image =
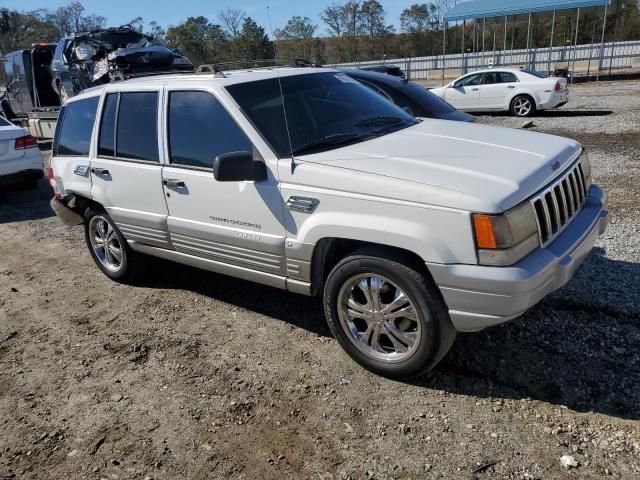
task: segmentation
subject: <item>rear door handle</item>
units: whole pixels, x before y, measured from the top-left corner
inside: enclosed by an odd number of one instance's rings
[[[516,86],[510,85],[508,86],[507,87],[507,88],[512,89],[516,88],[514,87]]]
[[[180,188],[184,188],[186,186],[184,181],[183,181],[176,179],[163,179],[163,184],[168,187]]]
[[[110,174],[109,170],[102,168],[91,168],[92,173],[96,174],[97,175],[108,175]]]

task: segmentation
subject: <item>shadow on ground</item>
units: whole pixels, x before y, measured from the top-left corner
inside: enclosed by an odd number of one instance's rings
[[[0,188],[0,224],[14,222],[42,219],[55,215],[48,204],[53,195],[51,188],[46,179],[41,179],[35,189],[26,189],[19,186],[4,186]]]
[[[542,110],[535,112],[533,116],[520,118],[523,120],[534,119],[537,117],[554,118],[585,117],[594,117],[607,116],[613,114],[613,110],[576,110],[554,109]],[[508,117],[512,115],[508,112],[475,112],[474,115],[483,116]]]
[[[579,411],[593,411],[625,418],[640,419],[640,358],[637,354],[640,336],[640,263],[611,260],[601,249],[595,249],[570,283],[519,319],[475,334],[461,334],[449,354],[433,372],[411,383],[419,387],[442,389],[453,393],[486,398],[531,398],[569,407]],[[330,336],[319,298],[310,298],[165,261],[155,260],[150,263],[148,275],[141,286],[187,290],[280,320],[323,336]],[[51,193],[44,179],[34,191],[0,192],[0,223],[46,218],[53,215],[48,204]]]
[[[640,419],[640,360],[635,352],[640,338],[640,312],[634,309],[640,297],[640,292],[629,293],[634,281],[640,282],[640,264],[609,260],[601,250],[595,250],[571,284],[553,295],[518,320],[474,334],[460,334],[451,352],[433,372],[411,383],[420,387],[442,389],[453,393],[486,398],[530,398],[565,406],[580,411],[592,411],[627,418]],[[280,320],[323,336],[331,335],[324,318],[321,299],[304,297],[275,289],[162,261],[151,265],[153,272],[143,286],[155,288],[177,288],[191,291]],[[582,296],[572,293],[574,285],[589,283],[594,292],[583,291]],[[618,285],[598,294],[599,285]]]

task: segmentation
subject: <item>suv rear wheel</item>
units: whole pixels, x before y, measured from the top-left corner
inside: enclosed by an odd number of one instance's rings
[[[408,378],[417,376],[433,368],[446,354],[455,340],[456,333],[439,292],[432,280],[411,266],[391,257],[373,255],[369,252],[362,252],[367,254],[355,254],[344,259],[332,270],[325,285],[324,304],[326,317],[333,334],[344,349],[354,360],[375,373],[392,378]]]
[[[139,271],[141,262],[140,255],[133,252],[119,230],[105,211],[99,208],[87,208],[84,222],[86,242],[93,260],[103,273],[113,280],[124,283],[130,283],[136,278]]]

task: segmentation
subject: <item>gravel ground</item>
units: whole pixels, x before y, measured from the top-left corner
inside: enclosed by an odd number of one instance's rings
[[[36,192],[2,192],[0,200],[0,479],[153,479],[258,478],[361,479],[470,478],[479,479],[640,478],[640,255],[640,82],[573,86],[571,102],[561,110],[534,117],[534,130],[574,137],[588,146],[596,180],[610,193],[611,225],[573,281],[517,320],[476,334],[459,335],[454,348],[437,369],[420,380],[401,384],[374,376],[352,363],[330,336],[323,318],[320,301],[164,262],[153,262],[147,280],[137,288],[112,283],[93,265],[86,250],[81,229],[65,227],[53,217],[48,205],[49,189],[44,180]],[[483,116],[479,121],[516,127],[522,122],[503,116]]]

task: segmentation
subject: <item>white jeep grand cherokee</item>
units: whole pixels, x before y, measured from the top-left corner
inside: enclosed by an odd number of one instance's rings
[[[606,227],[605,193],[592,182],[589,162],[580,145],[568,139],[516,130],[438,120],[418,120],[341,73],[330,70],[290,68],[208,74],[161,76],[116,83],[89,90],[67,102],[60,115],[49,176],[56,193],[51,206],[66,223],[84,224],[87,246],[97,266],[114,281],[132,282],[147,254],[308,295],[323,295],[326,317],[335,337],[351,357],[370,370],[389,377],[403,378],[419,375],[437,364],[453,343],[456,331],[475,331],[513,319],[568,282]]]

